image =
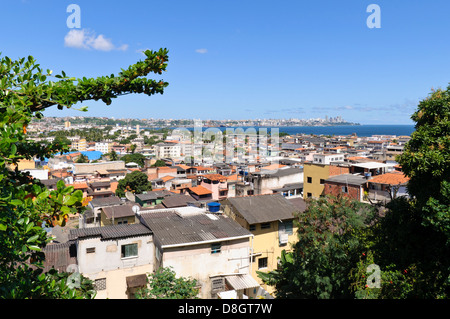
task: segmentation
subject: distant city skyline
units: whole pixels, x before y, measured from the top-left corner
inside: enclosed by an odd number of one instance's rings
[[[365,124],[412,124],[411,116],[422,99],[426,98],[433,88],[446,88],[450,80],[450,43],[441,38],[450,25],[447,14],[450,10],[450,1],[442,0],[401,2],[384,0],[370,1],[334,1],[330,0],[302,1],[291,0],[280,3],[265,0],[220,2],[207,0],[186,1],[176,0],[156,5],[150,1],[137,1],[115,2],[78,0],[74,1],[7,1],[2,7],[1,27],[8,31],[14,25],[14,32],[0,33],[0,54],[15,59],[32,55],[45,71],[49,67],[56,75],[63,70],[70,76],[77,78],[116,74],[129,65],[143,58],[142,50],[165,48],[169,50],[167,73],[151,77],[169,82],[164,94],[150,97],[142,95],[129,95],[120,97],[107,106],[100,102],[88,101],[79,106],[88,106],[88,113],[52,107],[44,111],[44,116],[107,116],[135,118],[196,118],[203,119],[278,118],[312,118],[342,115],[347,121]],[[373,3],[380,7],[381,28],[369,28],[367,7]],[[81,9],[79,25],[69,23],[72,13],[67,8],[72,2]]]
[[[220,122],[231,121],[318,121],[342,123],[342,122],[355,123],[355,122],[346,121],[342,116],[338,115],[333,117],[329,116],[310,118],[301,118],[297,117],[285,118],[251,118],[229,119],[215,119],[213,118],[205,119],[202,121],[216,121]],[[179,121],[183,120],[188,121],[194,121],[199,119],[185,118],[156,118],[152,117],[148,118],[128,117],[100,116],[91,116],[83,113],[87,115],[74,115],[70,116],[66,115],[56,116],[47,116],[50,117],[65,119],[76,118],[100,118],[118,120],[162,120],[167,121],[171,120],[175,121]]]

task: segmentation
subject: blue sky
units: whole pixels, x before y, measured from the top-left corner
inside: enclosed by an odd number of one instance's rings
[[[446,88],[450,81],[450,42],[447,37],[450,26],[450,1],[348,0],[339,1],[329,0],[301,1],[228,0],[152,1],[11,0],[2,2],[0,53],[13,59],[33,54],[44,69],[50,68],[57,74],[62,70],[74,77],[110,75],[143,58],[142,49],[169,48],[169,60],[167,72],[158,77],[170,82],[164,94],[151,96],[131,95],[118,98],[109,106],[94,102],[83,103],[89,107],[88,113],[50,108],[43,113],[47,116],[105,116],[119,118],[255,119],[270,118],[312,118],[341,115],[344,119],[365,124],[412,124],[410,117],[420,100],[426,97],[433,88]],[[371,13],[366,12],[367,6],[373,3],[379,5],[381,12],[381,28],[368,29],[366,21]],[[65,10],[72,2],[81,8],[81,28],[70,29],[66,22],[70,14]],[[69,32],[75,32],[79,37],[68,37]]]

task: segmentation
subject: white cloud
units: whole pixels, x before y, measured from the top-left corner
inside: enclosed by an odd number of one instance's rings
[[[208,52],[208,50],[204,48],[199,48],[201,49],[196,49],[195,52],[202,54],[204,54]]]
[[[80,48],[85,48],[87,49],[88,47],[85,42],[85,33],[84,29],[80,30],[75,29],[71,29],[66,35],[64,39],[65,46],[69,47]]]
[[[105,36],[101,34],[97,36],[92,32],[85,29],[71,29],[66,35],[64,39],[64,43],[66,47],[78,48],[83,49],[91,49],[103,51],[120,50],[124,51],[128,49],[128,45],[127,44],[117,47],[112,43],[111,39],[105,38]]]

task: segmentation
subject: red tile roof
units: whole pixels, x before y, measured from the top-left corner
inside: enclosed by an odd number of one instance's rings
[[[371,183],[383,184],[390,185],[397,185],[406,183],[409,181],[409,177],[405,176],[402,172],[393,171],[395,172],[386,173],[381,175],[376,176],[368,181]]]
[[[189,190],[198,195],[203,195],[212,194],[212,191],[209,190],[202,186],[197,186],[195,187],[190,187]]]
[[[222,181],[227,180],[227,177],[220,174],[206,174],[204,175],[203,176],[203,177],[208,179],[212,181]]]

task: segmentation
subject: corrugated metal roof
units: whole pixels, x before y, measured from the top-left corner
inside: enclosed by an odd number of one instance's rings
[[[117,218],[134,216],[135,214],[132,208],[132,207],[136,205],[140,206],[139,204],[135,203],[131,204],[119,205],[112,206],[108,206],[101,208],[105,214],[107,218],[111,219],[113,218]]]
[[[294,219],[294,213],[300,210],[281,194],[277,193],[278,194],[259,195],[240,197],[229,198],[221,202],[226,205],[228,203],[236,209],[249,224],[253,224],[269,222],[280,220]]]
[[[69,235],[69,240],[72,240],[88,238],[99,237],[103,240],[109,240],[118,238],[122,238],[140,236],[151,235],[152,231],[144,225],[140,224],[124,224],[122,225],[116,225],[99,227],[76,229],[71,229]]]
[[[196,214],[191,212],[183,215],[173,210],[168,210],[164,212],[141,211],[141,222],[147,226],[152,230],[154,235],[163,246],[166,245],[187,244],[191,243],[229,238],[233,237],[248,236],[252,235],[249,231],[245,229],[232,219],[225,216],[220,216],[215,220],[208,220],[205,213],[198,213]],[[205,223],[206,219],[209,222]]]
[[[172,195],[165,198],[162,202],[163,205],[168,208],[179,207],[187,206],[189,202],[194,201],[196,200],[191,196],[186,194],[175,194],[177,195]]]
[[[56,243],[48,244],[43,250],[45,256],[44,265],[44,272],[46,272],[53,268],[60,272],[66,272],[68,266],[73,264],[77,264],[77,260],[75,242],[70,241],[63,243]]]
[[[247,274],[242,274],[238,275],[226,276],[225,279],[229,286],[230,286],[235,290],[240,290],[252,288],[256,288],[260,286],[258,282],[251,276]]]

